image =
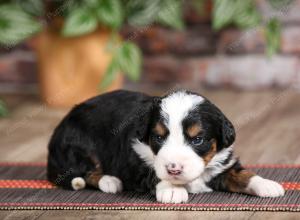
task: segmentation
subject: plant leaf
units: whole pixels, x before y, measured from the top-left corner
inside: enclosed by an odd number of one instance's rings
[[[3,101],[1,99],[0,101],[0,117],[4,117],[4,116],[8,115],[8,111]]]
[[[109,53],[115,53],[115,51],[119,48],[121,40],[120,34],[116,31],[111,31],[110,36],[106,45],[105,48]]]
[[[267,44],[266,47],[266,54],[270,57],[275,54],[278,50],[280,45],[280,40],[281,34],[280,36],[281,31],[281,27],[280,23],[277,18],[273,18],[269,20],[266,26],[265,35]]]
[[[102,90],[106,89],[113,81],[116,77],[119,72],[120,72],[118,64],[116,63],[114,57],[112,61],[109,65],[104,74],[104,76],[100,84],[100,85],[99,89]]]
[[[184,25],[183,26],[182,11],[182,7],[181,0],[163,0],[165,1],[161,1],[161,3],[159,11],[156,19],[157,21],[158,22],[164,25],[166,25],[176,29],[182,29]]]
[[[97,16],[96,16],[86,7],[78,7],[73,10],[66,18],[64,26],[62,32],[63,35],[68,37],[73,36],[78,36],[89,33],[93,31],[97,28],[98,23]]]
[[[140,75],[141,67],[142,63],[141,52],[139,48],[134,44],[129,42],[126,42],[121,45],[117,52],[116,61],[117,62],[119,66],[121,71],[125,73],[129,78],[131,80],[135,81],[139,79]]]
[[[255,3],[251,0],[245,0],[241,1],[237,1],[235,4],[236,10],[235,9],[234,19],[233,19],[235,24],[239,27],[242,28],[250,28],[258,25],[261,20],[261,17],[257,9],[256,8]]]
[[[232,22],[235,14],[236,9],[235,2],[234,0],[214,0],[213,7],[213,24],[212,22],[213,29],[218,30],[219,30]]]
[[[38,21],[34,20],[31,16],[27,14],[18,6],[14,4],[7,4],[3,5],[0,5],[0,43],[5,45],[10,46],[14,45],[22,41],[31,36],[40,30],[42,26]]]
[[[120,27],[123,21],[122,6],[120,0],[101,0],[103,1],[99,1],[99,3],[96,9],[96,12],[100,22],[101,22],[105,25],[106,25],[114,29],[116,29]]]
[[[213,17],[213,27],[215,30],[219,30],[224,27],[231,24],[235,24],[241,28],[249,28],[258,25],[261,20],[261,17],[259,13],[253,0],[214,0]]]
[[[15,0],[16,4],[20,6],[20,9],[21,7],[23,11],[33,16],[42,16],[44,13],[44,4],[42,0]]]
[[[159,10],[159,6],[160,0],[153,0],[149,1],[141,0],[129,0],[127,4],[126,5],[126,9],[127,13],[126,14],[128,18],[128,23],[133,26],[141,26],[150,25],[155,19]]]

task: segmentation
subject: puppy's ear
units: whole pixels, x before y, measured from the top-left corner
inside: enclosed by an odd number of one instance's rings
[[[141,113],[137,115],[137,125],[136,123],[137,131],[137,137],[140,141],[147,142],[150,132],[151,120],[153,117],[154,113],[158,108],[161,102],[161,98],[159,97],[154,97],[150,100],[146,100],[141,102],[142,106],[140,110],[142,112]]]
[[[229,120],[222,112],[219,108],[207,100],[206,104],[204,104],[206,112],[209,112],[210,117],[215,128],[215,133],[217,141],[217,149],[218,151],[224,148],[231,146],[235,140],[235,130],[233,125]]]
[[[219,143],[217,143],[217,147],[219,151],[220,150],[223,148],[225,148],[231,146],[235,140],[235,136],[236,136],[234,127],[232,124],[226,117],[222,112],[220,118],[219,124],[220,123],[220,131]]]

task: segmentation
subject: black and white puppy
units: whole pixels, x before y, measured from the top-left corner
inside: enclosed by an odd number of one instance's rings
[[[264,197],[275,197],[284,195],[284,190],[282,186],[275,182],[261,177],[243,168],[233,153],[233,143],[235,139],[235,131],[233,125],[217,107],[204,97],[192,92],[179,90],[163,97],[155,97],[136,92],[124,91],[117,91],[101,95],[91,99],[73,108],[56,129],[49,144],[48,169],[48,179],[62,187],[77,190],[90,186],[107,193],[117,193],[123,190],[128,191],[152,192],[156,195],[157,201],[165,203],[176,203],[187,202],[189,193],[198,193],[216,191],[225,191],[243,193]]]

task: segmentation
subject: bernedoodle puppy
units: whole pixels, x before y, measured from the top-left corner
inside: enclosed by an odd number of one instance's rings
[[[163,97],[155,97],[137,92],[120,90],[100,95],[74,107],[56,128],[49,144],[48,169],[48,179],[62,187],[77,190],[83,189],[87,186],[95,188],[107,193],[114,193],[125,191],[152,192],[156,197],[157,201],[165,203],[179,203],[188,201],[188,193],[199,193],[217,191],[244,193],[262,197],[275,197],[284,195],[284,190],[281,185],[271,180],[265,179],[243,168],[233,153],[233,143],[235,139],[235,131],[233,125],[219,109],[206,98],[198,94],[192,92],[181,90],[173,92]],[[59,182],[55,181],[62,175],[65,176]],[[68,176],[63,174],[71,170]]]

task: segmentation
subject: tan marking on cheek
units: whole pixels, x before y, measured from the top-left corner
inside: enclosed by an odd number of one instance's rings
[[[92,186],[93,187],[98,188],[98,183],[101,178],[103,175],[102,170],[100,169],[96,169],[96,170],[88,172],[86,175],[85,179],[88,185]]]
[[[190,137],[195,137],[199,134],[202,129],[200,125],[196,124],[194,125],[193,125],[187,129],[187,133],[189,136]]]
[[[211,150],[203,157],[203,159],[206,166],[213,157],[216,153],[217,147],[216,139],[215,141],[214,138],[211,146]]]
[[[93,187],[98,188],[98,183],[102,176],[103,176],[103,172],[102,167],[100,162],[95,154],[91,154],[89,157],[90,161],[93,163],[94,167],[94,169],[86,173],[85,177],[84,178],[85,180],[88,185]]]
[[[154,130],[157,134],[161,136],[165,136],[167,132],[166,128],[165,127],[165,126],[160,123],[157,123],[154,129]]]
[[[227,188],[232,192],[240,192],[244,193],[246,192],[245,190],[247,187],[249,183],[251,177],[252,177],[256,174],[252,172],[247,170],[235,171],[237,170],[230,170],[225,181]]]

